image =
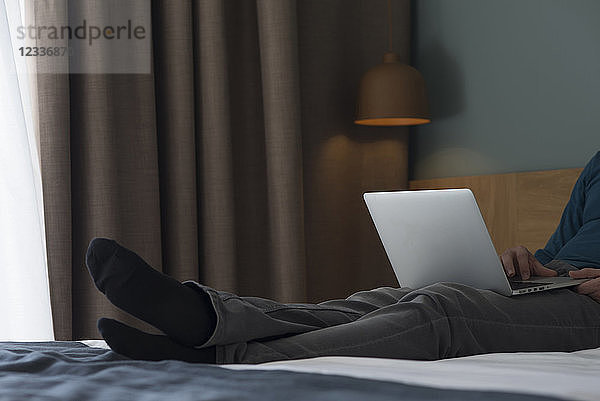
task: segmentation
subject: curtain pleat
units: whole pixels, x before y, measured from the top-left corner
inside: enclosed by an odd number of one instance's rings
[[[72,214],[73,252],[72,259],[73,281],[73,335],[77,338],[93,338],[98,336],[94,321],[101,315],[111,316],[142,327],[130,317],[112,306],[95,288],[85,266],[85,252],[92,237],[110,237],[138,252],[155,268],[162,270],[160,208],[157,139],[155,121],[154,84],[152,75],[123,75],[79,74],[70,76]]]
[[[153,10],[154,56],[156,99],[156,113],[159,163],[160,195],[163,271],[179,280],[199,280],[198,255],[197,174],[194,74],[194,59],[192,1],[156,1],[152,3]]]
[[[300,105],[297,41],[296,0],[271,1],[258,0],[257,4],[264,115],[265,121],[265,139],[269,216],[270,262],[272,269],[272,293],[279,299],[286,301],[300,301],[306,299],[305,278],[304,219]]]
[[[343,295],[370,285],[394,285],[393,275],[362,201],[362,190],[395,189],[406,187],[407,130],[353,126],[355,88],[364,70],[379,62],[385,46],[386,1],[346,0],[259,0],[255,1],[187,0],[172,2],[155,0],[151,2],[134,2],[136,7],[152,7],[153,74],[43,74],[38,77],[41,152],[52,307],[57,339],[99,338],[95,321],[102,316],[113,317],[148,331],[153,329],[115,309],[94,287],[83,262],[88,241],[95,236],[111,237],[137,252],[154,267],[180,280],[193,279],[222,290],[289,301],[311,301]],[[38,23],[67,17],[66,9],[48,7]],[[408,24],[397,30],[401,53],[408,56]],[[393,16],[408,22],[409,1],[399,0]]]
[[[38,132],[40,136],[40,158],[43,188],[48,270],[54,330],[56,340],[72,338],[72,274],[71,187],[71,174],[69,84],[68,75],[55,73],[37,74],[38,108]],[[33,6],[37,25],[58,26],[66,24],[68,20],[67,3],[63,0],[49,0],[45,2],[36,1]],[[37,64],[58,63],[65,61],[39,57],[35,59]],[[45,70],[41,67],[50,67],[46,65],[40,65],[37,70]],[[64,66],[56,66],[56,72],[60,70]],[[45,71],[53,71],[49,68]]]
[[[202,195],[199,200],[200,204],[203,246],[201,259],[203,263],[202,278],[205,282],[228,291],[236,292],[236,252],[232,144],[232,132],[230,122],[230,107],[229,102],[230,90],[227,69],[226,35],[224,2],[217,0],[200,0],[195,3],[196,41],[197,69],[197,97],[196,116],[199,128],[199,158],[200,190]]]

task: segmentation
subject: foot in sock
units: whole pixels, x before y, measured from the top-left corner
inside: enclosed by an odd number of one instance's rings
[[[98,320],[98,328],[102,336],[113,351],[130,358],[140,360],[154,361],[167,360],[177,360],[195,363],[216,363],[215,346],[199,349],[186,347],[171,340],[166,336],[162,335],[155,335],[143,332],[113,319],[102,318]]]
[[[172,278],[157,271],[150,266],[135,253],[121,246],[113,240],[95,237],[90,243],[86,256],[86,264],[96,286],[114,305],[136,317],[149,323],[162,331],[173,340],[188,346],[200,345],[207,341],[216,326],[216,315],[208,295],[202,293],[184,285]]]

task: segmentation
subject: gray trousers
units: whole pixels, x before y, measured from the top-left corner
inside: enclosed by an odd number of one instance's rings
[[[592,299],[567,288],[513,297],[507,297],[488,291],[453,283],[440,283],[417,290],[384,287],[356,293],[343,300],[333,300],[315,304],[283,304],[271,300],[253,297],[241,297],[192,282],[185,283],[209,295],[217,315],[217,324],[213,336],[201,347],[216,346],[217,363],[255,363],[323,356],[355,356],[431,360],[493,352],[544,351],[572,351],[600,346],[600,305]]]

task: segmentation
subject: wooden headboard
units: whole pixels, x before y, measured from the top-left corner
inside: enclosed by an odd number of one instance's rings
[[[410,181],[409,189],[429,189],[470,188],[475,196],[498,254],[502,253],[505,249],[518,245],[524,245],[533,252],[543,246],[556,228],[574,185],[582,169],[578,168],[532,172],[433,179]]]

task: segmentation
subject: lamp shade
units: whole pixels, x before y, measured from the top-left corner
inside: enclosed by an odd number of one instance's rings
[[[382,126],[415,125],[423,124],[431,122],[426,95],[424,78],[415,68],[399,62],[399,56],[394,53],[385,53],[383,64],[377,65],[366,72],[360,81],[357,104],[356,124]]]

